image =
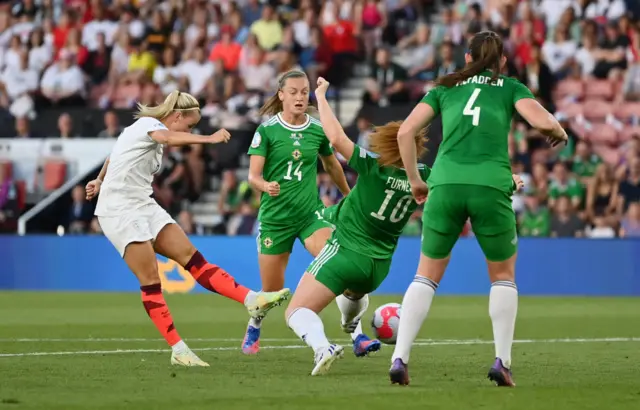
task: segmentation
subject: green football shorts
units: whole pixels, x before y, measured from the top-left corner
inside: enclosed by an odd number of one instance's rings
[[[391,258],[385,259],[375,259],[341,247],[335,238],[331,238],[320,253],[309,266],[307,272],[315,276],[316,280],[323,284],[336,295],[340,295],[347,289],[357,294],[366,294],[376,290],[388,275],[391,264]]]
[[[487,260],[497,262],[507,260],[517,252],[517,238],[516,217],[512,207],[511,195],[491,187],[477,185],[451,184],[449,185],[440,185],[430,189],[423,216],[422,252],[425,256],[435,259],[442,259],[448,257],[460,234],[467,220],[470,219],[473,231]]]
[[[323,219],[320,210],[313,213],[310,217],[297,223],[286,226],[275,226],[260,222],[259,233],[257,239],[258,254],[273,255],[277,255],[285,253],[291,253],[295,242],[296,238],[303,242],[314,233],[323,228],[335,228],[332,224]]]

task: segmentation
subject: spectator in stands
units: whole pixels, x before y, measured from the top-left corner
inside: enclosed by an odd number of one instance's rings
[[[636,202],[631,203],[626,213],[621,222],[621,225],[619,233],[619,237],[640,238],[640,203]]]
[[[322,23],[323,37],[329,46],[333,54],[333,60],[332,64],[335,74],[329,79],[334,85],[339,86],[343,84],[345,80],[351,76],[352,66],[358,52],[358,41],[356,37],[356,28],[353,22],[348,19],[349,12],[344,10],[338,9],[339,5],[329,2],[325,4]]]
[[[240,204],[238,213],[231,218],[227,226],[227,235],[252,235],[257,221],[256,210],[249,202],[244,201]]]
[[[73,28],[68,32],[64,48],[59,51],[57,58],[58,60],[60,57],[60,53],[62,50],[66,50],[72,54],[75,58],[75,62],[79,67],[83,67],[86,63],[89,55],[88,50],[83,46],[81,42],[80,33],[79,29]]]
[[[19,217],[19,213],[17,191],[15,184],[11,176],[5,173],[6,168],[4,166],[0,166],[0,232],[10,232],[15,231],[17,218]]]
[[[97,5],[91,8],[93,18],[82,27],[82,41],[89,51],[89,52],[93,52],[99,49],[101,41],[105,43],[109,47],[113,45],[118,28],[118,24],[112,20],[108,19],[103,5],[99,3]],[[102,40],[98,38],[102,36]]]
[[[611,222],[611,217],[614,213],[616,209],[618,193],[618,185],[613,177],[613,172],[610,165],[606,164],[599,164],[594,177],[590,179],[587,185],[585,213],[588,220],[593,221],[598,217],[602,217]]]
[[[44,40],[44,31],[40,28],[36,28],[30,33],[29,48],[29,67],[34,70],[40,75],[47,66],[52,61],[52,51],[49,45],[46,44]]]
[[[530,189],[525,185],[525,190],[536,194],[543,203],[547,201],[549,186],[549,174],[546,166],[543,163],[537,162],[532,165],[532,185]]]
[[[434,79],[430,76],[426,75],[427,71],[433,67],[435,56],[435,48],[430,41],[430,33],[429,26],[423,23],[419,25],[413,34],[402,39],[398,44],[398,48],[406,51],[402,54],[402,58],[408,71],[409,76],[425,81]]]
[[[79,136],[74,132],[73,126],[73,122],[71,117],[69,113],[64,113],[59,116],[58,121],[58,127],[59,137],[64,139],[69,138],[75,138]]]
[[[621,215],[628,210],[631,203],[640,202],[640,159],[635,156],[628,165],[628,173],[624,180],[619,185],[618,192],[619,196],[618,201],[618,214]]]
[[[236,73],[238,69],[239,59],[242,48],[242,46],[234,41],[233,36],[232,28],[228,26],[222,29],[221,34],[221,40],[219,41],[213,46],[209,55],[209,60],[212,62],[222,60],[225,72],[231,74]]]
[[[86,196],[84,186],[78,185],[72,189],[71,197],[72,195],[72,203],[71,208],[69,211],[68,219],[66,229],[69,233],[78,234],[87,233],[93,218],[93,205],[85,199]]]
[[[27,100],[29,104],[33,104],[32,97],[38,89],[38,72],[30,68],[28,64],[29,55],[27,50],[22,50],[19,55],[20,59],[18,67],[7,67],[2,74],[0,78],[0,107],[8,108],[11,103],[20,100]]]
[[[241,44],[245,43],[250,33],[249,27],[246,26],[243,21],[241,12],[238,10],[234,10],[229,17],[229,21],[234,37],[234,42]]]
[[[197,98],[203,98],[206,90],[207,84],[213,81],[215,76],[221,73],[216,73],[214,62],[208,61],[204,48],[198,46],[193,53],[193,58],[190,59],[182,63],[180,70],[182,83],[187,82],[189,91],[191,94]]]
[[[596,39],[593,35],[587,34],[582,35],[582,44],[576,53],[575,57],[576,63],[580,66],[582,77],[586,79],[593,75],[596,64],[596,56],[598,53]]]
[[[202,226],[194,221],[193,214],[187,210],[182,210],[178,215],[176,219],[179,225],[184,231],[187,235],[200,235],[204,234],[204,230]]]
[[[451,41],[453,44],[458,45],[462,43],[462,25],[458,21],[451,8],[446,8],[442,11],[440,23],[437,23],[432,26],[431,37],[431,41],[438,45],[446,41]]]
[[[13,35],[10,41],[9,48],[5,52],[3,58],[6,69],[16,69],[20,67],[21,54],[24,49],[21,39],[19,35]]]
[[[316,25],[316,17],[315,13],[313,9],[309,8],[304,11],[301,16],[292,23],[292,27],[295,41],[303,48],[307,48],[311,46],[311,31]]]
[[[227,221],[231,216],[237,212],[241,201],[239,190],[239,186],[236,174],[234,170],[226,170],[223,172],[218,205],[218,213]]]
[[[627,65],[626,55],[627,49],[630,43],[628,37],[624,34],[620,32],[617,22],[612,21],[605,27],[605,35],[599,46],[599,50],[596,54],[597,61],[593,73],[597,78],[609,78],[616,79],[621,78],[622,70],[626,69]]]
[[[581,205],[583,200],[584,192],[582,185],[575,178],[571,177],[565,164],[561,162],[559,162],[554,165],[552,179],[549,190],[549,204],[551,207],[555,207],[555,203],[560,196],[568,196],[574,209],[578,209]]]
[[[372,68],[366,83],[366,90],[364,96],[364,104],[376,104],[382,107],[386,106],[390,103],[405,103],[409,101],[409,95],[405,85],[407,74],[406,70],[397,64],[391,61],[390,52],[384,48],[380,48],[376,54],[376,61]]]
[[[640,25],[637,24],[631,35],[632,42],[632,46],[630,47],[631,55],[628,68],[624,77],[624,83],[620,94],[623,99],[629,101],[640,101]]]
[[[530,51],[530,58],[529,63],[525,66],[521,76],[521,80],[541,102],[544,106],[549,107],[552,101],[552,92],[555,82],[551,69],[543,59],[542,55],[542,51],[538,45],[532,44]]]
[[[608,224],[607,218],[603,217],[596,217],[593,222],[593,226],[588,226],[585,231],[585,235],[587,238],[598,239],[606,239],[615,238],[616,232],[613,227]]]
[[[323,203],[325,207],[331,206],[339,202],[342,197],[342,195],[336,186],[332,181],[328,173],[324,172],[320,172],[317,177],[317,181],[319,196]]]
[[[59,54],[60,58],[58,62],[51,66],[45,71],[40,84],[42,94],[44,98],[40,103],[45,104],[61,106],[83,106],[85,102],[84,95],[85,87],[83,74],[79,67],[74,63],[74,54],[64,49]]]
[[[110,110],[104,113],[104,122],[105,128],[96,136],[99,138],[117,138],[120,134],[122,132],[122,128],[119,124],[119,120],[117,114],[113,111]]]
[[[144,36],[146,28],[144,23],[138,18],[139,14],[138,10],[133,5],[126,4],[121,6],[120,6],[119,35],[126,32],[133,39],[138,40],[142,40]]]
[[[515,7],[510,2],[502,2],[498,7],[494,8],[490,16],[490,26],[492,30],[496,32],[501,36],[508,39],[510,36],[511,27],[514,23],[515,17]]]
[[[356,23],[364,46],[365,56],[368,62],[372,59],[376,49],[381,44],[382,32],[388,23],[387,18],[387,11],[384,2],[376,0],[363,0],[354,3],[354,20]]]
[[[66,9],[62,14],[57,22],[56,26],[53,30],[53,41],[54,53],[56,53],[63,48],[67,38],[68,32],[75,27],[75,17],[71,9]]]
[[[511,30],[510,35],[511,42],[517,44],[521,39],[526,38],[530,40],[532,44],[536,44],[540,46],[545,42],[545,33],[546,29],[543,20],[538,17],[533,11],[531,2],[519,2],[519,10],[518,10],[520,17]]]
[[[160,57],[166,45],[169,41],[169,37],[171,33],[171,26],[166,22],[162,10],[156,9],[152,12],[151,23],[146,28],[145,39],[148,51],[156,54],[156,58]]]
[[[161,90],[162,94],[167,95],[179,88],[179,80],[182,74],[181,68],[178,64],[178,59],[176,54],[176,50],[172,47],[168,47],[163,50],[161,62],[154,71],[153,81]]]
[[[429,76],[433,79],[449,74],[457,70],[462,67],[454,58],[454,44],[449,41],[444,41],[440,46],[438,55],[433,66],[432,74]]]
[[[328,78],[335,77],[335,70],[332,70],[333,65],[333,53],[329,45],[323,38],[323,34],[319,27],[313,27],[311,30],[311,39],[309,47],[304,48],[300,56],[300,63],[302,67],[307,73],[312,89],[317,82],[317,78],[320,76]]]
[[[89,77],[92,84],[97,85],[103,84],[108,79],[111,63],[112,49],[106,45],[106,41],[105,34],[99,31],[96,35],[96,45],[94,50],[90,51],[86,63],[83,68],[85,72]]]
[[[127,69],[128,73],[127,77],[128,81],[135,83],[139,83],[148,79],[152,79],[155,68],[157,64],[156,58],[154,54],[147,50],[147,44],[141,40],[136,39],[131,44],[131,52],[129,56]]]
[[[15,138],[34,138],[35,136],[31,133],[30,128],[30,124],[28,119],[24,117],[17,117],[15,120],[15,128],[16,132],[15,134]]]
[[[279,22],[272,6],[268,4],[263,6],[260,19],[254,22],[251,26],[251,33],[256,35],[259,45],[264,49],[269,51],[274,49],[282,40],[283,36],[283,29],[281,23]]]
[[[577,51],[577,44],[569,36],[568,27],[564,25],[558,25],[555,30],[553,41],[546,41],[542,47],[542,53],[547,64],[551,72],[557,79],[561,79],[567,76],[573,63],[575,55]]]
[[[598,167],[602,162],[601,158],[593,152],[591,146],[587,141],[581,140],[576,144],[575,153],[572,162],[572,172],[580,179],[583,184],[587,184],[589,179],[594,176]]]
[[[585,223],[573,212],[570,200],[567,196],[561,196],[556,203],[555,212],[550,223],[550,236],[555,238],[580,237],[584,236]]]
[[[550,214],[548,209],[540,204],[540,201],[536,195],[530,193],[525,200],[526,210],[519,216],[519,232],[520,236],[529,237],[548,237],[550,234]]]
[[[89,233],[92,234],[102,234],[102,230],[97,219],[97,217],[93,217],[90,224],[89,229]]]
[[[164,150],[164,157],[160,171],[156,175],[154,181],[154,192],[160,204],[172,215],[176,215],[180,210],[180,201],[185,193],[187,187],[185,177],[186,171],[184,158],[179,147],[170,147]]]

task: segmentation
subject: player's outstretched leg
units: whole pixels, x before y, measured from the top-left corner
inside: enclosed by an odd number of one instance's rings
[[[360,296],[347,291],[343,294],[336,297],[336,302],[341,313],[341,326],[344,332],[350,334],[353,342],[353,350],[356,357],[363,357],[380,350],[381,344],[379,340],[375,339],[371,339],[363,332],[361,319],[366,312],[369,304],[369,299],[368,295]]]
[[[330,343],[325,334],[323,322],[318,315],[335,297],[335,293],[321,283],[317,281],[313,275],[305,273],[285,313],[287,324],[314,352],[314,366],[311,373],[312,376],[321,375],[328,373],[333,363],[338,359],[343,357],[344,350],[342,346]]]
[[[429,312],[436,290],[448,263],[449,258],[439,259],[433,259],[421,254],[417,274],[407,290],[402,301],[402,312],[398,326],[398,335],[394,352],[391,359],[392,363],[389,373],[391,384],[409,385],[408,365],[411,347],[414,342],[421,327]]]
[[[125,247],[123,258],[131,270],[136,276],[140,282],[141,298],[145,310],[157,329],[172,349],[171,363],[175,365],[208,367],[209,365],[192,352],[179,335],[174,324],[173,319],[162,293],[160,278],[158,274],[156,258],[151,243],[151,241],[130,243]]]
[[[290,297],[290,289],[283,289],[273,292],[255,292],[237,283],[230,274],[220,267],[207,261],[204,257],[193,245],[179,226],[173,223],[164,226],[156,238],[154,246],[156,252],[177,262],[187,270],[201,286],[210,291],[244,304],[252,318],[263,318],[273,307],[278,306]]]

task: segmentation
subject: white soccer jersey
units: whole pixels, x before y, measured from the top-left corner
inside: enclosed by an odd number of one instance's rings
[[[153,191],[152,187],[153,175],[160,170],[163,153],[163,146],[152,139],[148,133],[155,131],[168,129],[155,118],[145,117],[137,120],[130,126],[125,128],[118,138],[110,156],[107,173],[101,187],[95,212],[96,216],[119,216],[130,213],[146,205],[157,203],[150,197]]]

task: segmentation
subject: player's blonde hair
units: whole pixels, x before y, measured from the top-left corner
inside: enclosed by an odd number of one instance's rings
[[[261,108],[259,112],[260,115],[264,115],[273,116],[283,111],[283,103],[279,97],[279,92],[284,88],[286,84],[286,80],[293,78],[303,78],[308,79],[307,75],[302,71],[296,70],[292,70],[282,74],[278,80],[278,85],[276,93],[267,100]],[[313,112],[313,108],[310,104],[307,110],[307,114]]]
[[[144,117],[152,117],[160,121],[176,111],[190,111],[199,112],[200,108],[198,100],[190,94],[175,90],[169,94],[161,104],[156,106],[151,106],[138,103],[137,105],[138,111],[134,114],[134,118],[138,119]]]
[[[499,35],[492,31],[483,31],[474,35],[470,41],[468,52],[471,56],[472,61],[459,71],[451,73],[437,79],[436,84],[449,88],[454,86],[458,83],[474,76],[486,70],[492,70],[492,81],[499,77],[501,70],[501,62],[503,54],[503,43]]]
[[[377,161],[380,166],[392,166],[402,168],[403,164],[397,140],[397,134],[403,121],[393,121],[381,126],[375,126],[373,133],[369,136],[370,144],[370,150],[379,155]],[[429,127],[423,129],[415,136],[414,140],[416,145],[417,157],[419,158],[427,152],[425,145],[429,139],[426,136]]]

